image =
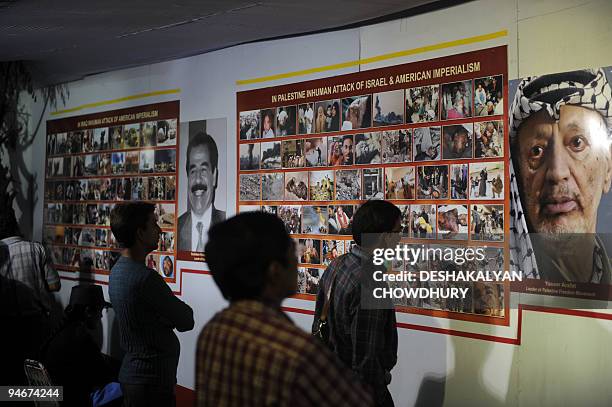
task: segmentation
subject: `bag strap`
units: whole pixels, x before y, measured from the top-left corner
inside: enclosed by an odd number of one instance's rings
[[[331,300],[332,297],[337,275],[337,267],[333,267],[333,274],[332,279],[330,285],[326,291],[325,300],[321,314],[318,321],[324,322],[323,323],[327,321],[327,317],[328,317]]]

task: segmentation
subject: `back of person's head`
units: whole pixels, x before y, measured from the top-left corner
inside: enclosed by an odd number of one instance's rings
[[[251,212],[240,214],[214,226],[208,231],[209,239],[205,248],[206,260],[216,283],[224,297],[231,301],[259,298],[267,284],[267,277],[270,266],[273,262],[277,262],[284,266],[288,264],[288,251],[292,244],[291,238],[288,234],[282,221],[276,216],[261,212]]]
[[[155,209],[155,205],[150,203],[140,202],[133,202],[126,204],[120,204],[115,206],[110,215],[110,220],[111,230],[117,241],[123,248],[130,248],[135,244],[137,236],[138,229],[145,229],[149,218]]]
[[[370,200],[359,207],[354,216],[352,230],[353,238],[358,245],[362,246],[362,235],[367,234],[375,234],[392,232],[396,224],[401,218],[401,212],[399,208],[390,202],[383,200]]]
[[[11,208],[5,208],[0,215],[0,239],[4,239],[12,236],[16,236],[20,234],[18,223],[13,209]]]
[[[111,306],[111,304],[105,301],[103,295],[101,286],[93,284],[83,284],[72,287],[69,303],[64,312],[66,317],[70,321],[75,321],[85,322],[88,320],[95,320],[101,318],[101,310]]]

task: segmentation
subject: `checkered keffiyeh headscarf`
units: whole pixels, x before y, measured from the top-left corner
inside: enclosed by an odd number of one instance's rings
[[[603,70],[597,70],[583,70],[547,75],[528,77],[522,80],[517,89],[510,113],[510,137],[511,143],[516,139],[520,125],[533,114],[543,109],[554,119],[559,120],[561,105],[576,105],[594,110],[601,114],[606,123],[609,138],[612,134],[612,90]],[[510,164],[510,191],[511,195],[510,220],[510,232],[511,270],[522,271],[525,278],[541,278],[536,262],[522,205],[512,158]],[[593,273],[595,278],[602,273]]]

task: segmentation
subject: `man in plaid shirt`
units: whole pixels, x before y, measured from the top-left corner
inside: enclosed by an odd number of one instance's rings
[[[374,391],[377,406],[394,406],[393,400],[387,388],[391,380],[390,372],[397,362],[397,349],[398,343],[395,312],[392,302],[387,300],[376,302],[372,301],[372,291],[374,285],[384,287],[386,282],[374,282],[372,278],[372,250],[376,247],[395,245],[399,240],[401,212],[396,206],[389,202],[380,200],[367,201],[354,215],[352,230],[353,236],[356,243],[349,253],[342,255],[331,263],[321,278],[316,304],[313,332],[317,330],[328,292],[331,293],[327,319],[329,327],[329,344],[334,353],[366,383],[370,385]],[[365,305],[364,301],[373,302]],[[333,281],[334,286],[329,290]]]
[[[206,258],[215,282],[223,295],[230,303],[229,307],[216,314],[204,327],[199,337],[197,347],[196,392],[198,406],[230,407],[259,406],[290,406],[373,406],[373,398],[361,385],[352,372],[344,367],[329,350],[295,325],[281,309],[281,302],[297,289],[297,261],[294,242],[286,232],[283,222],[275,216],[259,212],[240,214],[211,228],[205,250]]]

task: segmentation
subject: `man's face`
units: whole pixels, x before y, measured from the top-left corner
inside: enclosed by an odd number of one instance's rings
[[[612,154],[604,122],[597,112],[577,106],[566,105],[561,107],[560,118],[558,123],[543,110],[535,114],[522,124],[519,130],[515,156],[520,173],[519,181],[523,192],[522,198],[530,231],[542,233],[595,233],[597,212],[602,194],[609,192],[612,167]]]
[[[344,162],[350,162],[352,157],[353,149],[353,143],[352,139],[348,138],[347,138],[343,140],[342,147],[342,153]]]
[[[153,212],[151,212],[144,227],[144,228],[138,230],[139,236],[146,251],[148,253],[158,248],[159,240],[161,232],[157,219],[157,215]]]
[[[209,150],[206,146],[200,145],[192,148],[189,158],[188,181],[189,201],[192,211],[199,216],[203,215],[206,209],[208,209],[213,203],[214,192],[216,185],[217,169],[212,167]]]
[[[270,130],[271,126],[271,120],[269,115],[265,115],[264,118],[263,126],[265,131],[266,131]]]
[[[458,156],[462,156],[465,151],[467,146],[468,138],[466,134],[462,133],[455,133],[455,134],[452,141],[452,152]]]

